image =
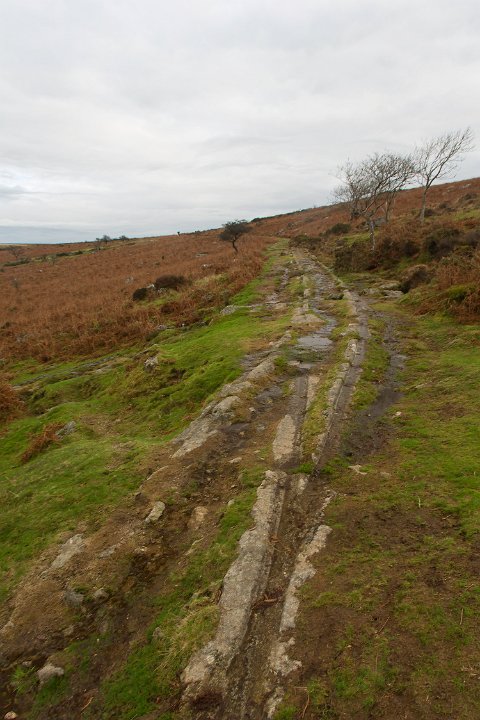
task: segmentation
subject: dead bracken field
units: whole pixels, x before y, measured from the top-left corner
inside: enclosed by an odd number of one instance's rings
[[[257,274],[262,262],[262,252],[269,241],[268,236],[253,234],[242,237],[240,256],[236,257],[230,244],[219,240],[218,233],[213,231],[199,234],[159,237],[104,244],[100,249],[92,250],[92,244],[84,244],[84,254],[67,256],[55,254],[64,249],[57,246],[39,246],[37,255],[32,245],[19,257],[29,259],[11,266],[12,252],[5,247],[0,253],[0,318],[0,356],[9,359],[35,358],[44,361],[105,351],[120,345],[145,339],[159,324],[178,325],[202,320],[211,308],[227,302],[229,297]],[[132,296],[135,289],[153,283],[157,277],[168,274],[183,275],[187,282],[178,292],[165,293],[152,303],[133,302]],[[79,243],[74,249],[82,249]]]
[[[102,243],[77,243],[69,245],[51,245],[23,246],[18,257],[10,247],[0,248],[0,357],[13,360],[32,357],[42,361],[99,353],[146,338],[160,325],[179,325],[201,321],[212,308],[225,305],[230,297],[258,273],[266,245],[276,236],[313,240],[327,233],[338,224],[349,223],[348,213],[342,205],[330,205],[252,221],[252,231],[241,238],[241,252],[237,257],[229,244],[219,240],[219,232],[215,231]],[[449,183],[431,187],[430,202],[444,218],[450,214],[458,225],[455,215],[459,208],[464,212],[473,203],[480,189],[480,178],[460,183]],[[134,302],[131,297],[135,289],[154,282],[157,277],[166,274],[183,275],[189,282],[178,291],[158,297],[156,302]],[[415,220],[420,201],[420,188],[398,193],[394,216],[404,219],[412,217],[412,227],[419,228]],[[362,221],[351,225],[351,232],[358,233]],[[399,232],[406,234],[403,225]]]

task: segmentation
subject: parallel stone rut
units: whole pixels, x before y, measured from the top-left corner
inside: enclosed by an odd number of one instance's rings
[[[317,328],[297,341],[299,375],[292,381],[285,414],[278,423],[272,449],[274,463],[259,491],[261,503],[265,501],[262,493],[271,492],[270,506],[254,510],[255,528],[241,539],[239,556],[228,573],[220,606],[221,618],[217,637],[193,657],[183,676],[186,687],[184,698],[198,719],[257,720],[273,716],[283,696],[283,678],[298,666],[294,658],[293,633],[298,605],[297,590],[314,573],[309,558],[322,548],[330,531],[323,523],[323,513],[331,498],[329,491],[312,477],[287,472],[301,460],[302,425],[325,359],[335,321],[320,309],[321,298],[338,291],[333,278],[309,258],[296,252],[296,261],[304,276],[304,282],[314,286],[305,290],[305,302],[294,314],[293,322],[299,325],[317,322]],[[356,317],[354,330],[357,337],[349,342],[344,360],[330,389],[325,432],[319,437],[316,458],[318,465],[322,465],[335,447],[353,388],[360,372],[367,329],[366,319],[360,301],[346,293]],[[318,329],[318,317],[322,317],[323,325]],[[263,537],[254,534],[260,526]],[[253,554],[248,544],[256,543]]]

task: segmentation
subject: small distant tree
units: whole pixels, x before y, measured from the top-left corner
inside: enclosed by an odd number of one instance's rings
[[[220,234],[220,239],[231,243],[235,252],[238,253],[238,249],[236,245],[239,238],[250,231],[250,228],[246,220],[237,220],[228,222],[223,225],[224,230]]]
[[[96,252],[101,250],[103,245],[109,242],[111,242],[111,237],[105,234],[101,237],[97,237],[95,240],[95,248]]]
[[[432,184],[437,180],[451,173],[462,159],[463,154],[472,150],[474,146],[473,141],[474,137],[471,128],[454,132],[449,132],[427,141],[415,149],[414,157],[416,176],[423,187],[421,207],[419,215],[420,222],[424,223],[427,197],[428,192]]]
[[[25,249],[19,245],[11,245],[7,248],[12,255],[16,261],[18,261],[24,253]]]

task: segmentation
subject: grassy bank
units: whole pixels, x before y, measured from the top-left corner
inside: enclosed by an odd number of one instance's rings
[[[339,494],[327,513],[326,522],[334,528],[325,551],[318,560],[318,574],[304,590],[301,621],[296,646],[304,668],[278,717],[305,718],[451,718],[472,720],[480,715],[478,675],[480,648],[476,628],[480,602],[478,587],[478,556],[480,520],[480,468],[478,454],[480,403],[478,388],[480,379],[479,326],[461,326],[444,317],[413,318],[402,313],[402,350],[408,357],[401,379],[402,399],[388,410],[377,431],[385,435],[382,450],[369,455],[368,444],[352,458],[340,455],[324,470],[323,479]],[[356,404],[365,411],[378,392],[378,376],[383,374],[384,358],[374,337]],[[396,313],[392,306],[377,306],[388,313]],[[321,666],[317,660],[319,646],[322,650]]]
[[[279,337],[288,321],[288,312],[276,318],[255,316],[245,308],[232,315],[218,316],[208,325],[179,331],[165,331],[140,354],[137,348],[108,360],[96,369],[76,369],[72,363],[50,366],[46,375],[31,384],[22,416],[4,426],[0,463],[2,515],[0,534],[0,555],[1,591],[4,598],[25,571],[30,561],[51,543],[61,538],[63,533],[74,531],[81,519],[86,530],[92,529],[108,509],[137,487],[155,467],[155,450],[182,430],[217,389],[241,373],[240,361],[249,348]],[[287,260],[280,256],[283,244],[270,249],[263,276],[264,285],[269,288],[268,274],[273,262],[282,263]],[[53,431],[73,421],[75,425],[72,434],[58,438]],[[144,360],[151,357],[159,358],[152,372],[145,372]],[[252,288],[243,288],[242,297],[260,290],[259,281],[254,279]],[[27,379],[24,363],[18,370],[23,381]],[[30,460],[24,461],[26,451],[34,451]]]

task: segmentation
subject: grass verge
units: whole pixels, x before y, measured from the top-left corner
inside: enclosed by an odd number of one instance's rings
[[[365,474],[360,475],[348,467],[352,458],[339,456],[324,470],[324,479],[338,495],[327,511],[326,522],[335,529],[318,563],[318,574],[304,589],[296,648],[305,669],[287,698],[286,708],[295,708],[291,718],[408,718],[472,720],[480,715],[480,690],[479,686],[480,644],[475,624],[480,608],[478,584],[478,558],[480,519],[480,471],[478,459],[478,439],[480,360],[480,331],[478,326],[460,326],[442,316],[414,319],[404,330],[403,351],[408,358],[402,378],[403,397],[382,421],[391,427],[381,450],[373,455],[355,458]],[[375,397],[376,378],[364,376],[363,398]]]

